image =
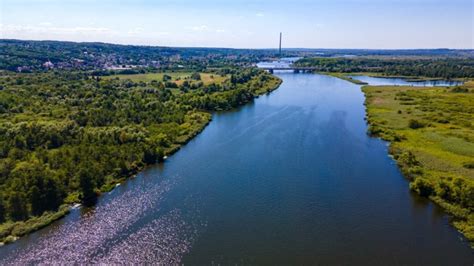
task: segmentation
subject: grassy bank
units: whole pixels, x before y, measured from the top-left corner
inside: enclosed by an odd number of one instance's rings
[[[397,78],[406,80],[408,82],[415,82],[432,81],[436,81],[447,80],[443,78],[424,77],[412,76],[389,75],[381,73],[365,72],[343,73],[335,72],[319,72],[319,73],[339,78],[350,82],[359,85],[368,85],[368,83],[361,81],[349,76],[365,76],[379,78]],[[459,78],[454,78],[453,81],[464,81],[467,79]]]
[[[366,96],[367,116],[370,134],[391,142],[390,152],[394,157],[403,173],[410,181],[410,188],[421,195],[429,198],[441,206],[453,216],[452,224],[472,242],[474,238],[474,82],[468,82],[464,85],[456,87],[430,88],[424,88],[393,86],[364,86],[363,90]]]
[[[0,246],[6,244],[13,242],[20,237],[45,227],[50,224],[68,214],[70,210],[69,206],[64,205],[56,212],[47,212],[42,215],[38,217],[34,217],[26,221],[10,222],[5,223],[0,225],[0,240],[1,238]]]
[[[318,72],[321,74],[327,75],[341,79],[345,80],[352,83],[359,85],[367,85],[368,83],[355,79],[349,76],[350,75],[353,73],[347,73],[329,72]]]
[[[443,81],[448,79],[441,77],[431,77],[419,76],[389,75],[383,73],[367,72],[360,72],[358,73],[350,73],[350,75],[362,75],[371,77],[386,78],[396,78],[403,79],[409,82],[413,82],[432,81]],[[453,78],[448,80],[459,81],[464,81],[467,79],[461,78]]]

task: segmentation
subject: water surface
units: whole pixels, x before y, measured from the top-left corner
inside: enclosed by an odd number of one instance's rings
[[[97,206],[90,210],[74,210],[72,214],[48,227],[0,249],[1,264],[10,263],[133,263],[160,262],[164,264],[281,264],[436,265],[473,265],[474,255],[467,242],[449,224],[445,214],[426,200],[417,197],[409,192],[407,182],[387,154],[387,143],[367,136],[363,102],[364,98],[359,86],[333,77],[310,74],[279,73],[284,83],[273,93],[259,98],[253,103],[231,112],[216,114],[211,124],[198,136],[163,164],[151,167],[100,199]]]
[[[464,83],[460,81],[444,80],[430,80],[414,81],[410,81],[406,79],[400,78],[373,77],[360,75],[351,75],[352,78],[358,80],[368,83],[370,85],[378,86],[383,85],[387,85],[410,86],[424,87],[443,86],[450,86],[461,85]]]

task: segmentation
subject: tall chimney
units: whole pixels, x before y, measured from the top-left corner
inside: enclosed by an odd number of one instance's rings
[[[281,58],[282,48],[282,34],[280,31],[280,35],[279,48],[279,55]]]

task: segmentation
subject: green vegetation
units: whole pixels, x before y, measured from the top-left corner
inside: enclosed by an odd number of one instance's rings
[[[193,82],[197,84],[201,82],[205,85],[209,85],[213,83],[221,84],[231,76],[227,75],[217,75],[216,73],[180,72],[167,72],[165,73],[157,73],[135,74],[120,74],[116,75],[104,76],[104,79],[111,79],[115,78],[124,79],[128,79],[134,82],[144,82],[161,81],[166,82],[171,82],[177,84],[178,86],[182,85],[186,80],[191,86]]]
[[[206,73],[169,73],[99,77],[87,72],[52,71],[44,73],[24,74],[2,72],[0,78],[0,240],[6,242],[44,226],[66,214],[70,204],[81,202],[86,205],[92,205],[100,193],[112,189],[116,184],[133,175],[147,165],[161,161],[202,130],[211,120],[210,111],[227,110],[252,101],[255,96],[275,90],[281,81],[267,72],[253,68],[225,68]]]
[[[49,68],[68,70],[91,70],[108,73],[102,69],[109,69],[116,72],[124,72],[130,74],[144,72],[150,69],[180,69],[184,67],[197,71],[213,67],[221,68],[235,66],[236,64],[245,65],[260,61],[265,57],[274,55],[275,51],[267,49],[258,50],[244,49],[214,48],[186,48],[122,45],[102,43],[79,43],[59,41],[32,41],[0,39],[0,69],[21,72],[32,72],[45,71]],[[295,56],[295,53],[288,53],[287,56]],[[47,61],[54,65],[44,65]]]
[[[305,58],[298,61],[295,64],[302,67],[317,67],[317,71],[323,72],[340,73],[359,73],[363,72],[374,73],[389,77],[411,77],[416,80],[425,79],[441,78],[445,79],[464,78],[474,78],[474,60],[466,58],[378,58],[362,57],[360,58]]]
[[[410,188],[422,196],[428,197],[437,203],[454,216],[453,223],[470,241],[474,241],[474,82],[469,82],[464,85],[453,88],[426,88],[391,86],[370,86],[362,87],[366,97],[367,113],[370,133],[391,142],[390,150],[405,176],[411,181]]]
[[[348,75],[352,74],[350,73],[337,73],[333,72],[329,73],[323,72],[320,74],[325,74],[331,76],[339,78],[347,81],[358,85],[367,85],[367,83],[353,78],[349,76]]]

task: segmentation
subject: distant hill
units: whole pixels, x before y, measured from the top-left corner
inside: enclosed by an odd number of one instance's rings
[[[277,54],[277,49],[242,49],[220,48],[186,48],[111,44],[105,43],[83,43],[60,41],[37,41],[0,39],[0,69],[21,72],[29,72],[53,68],[70,69],[93,69],[139,67],[176,67],[181,64],[194,65],[220,66],[228,64],[248,64],[275,58]],[[291,48],[283,50],[282,56],[287,57],[357,57],[363,56],[386,57],[401,57],[405,56],[474,58],[474,50],[432,49],[392,50],[350,49],[318,49]]]

